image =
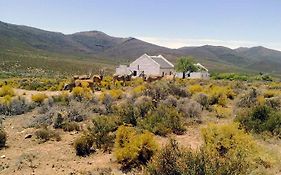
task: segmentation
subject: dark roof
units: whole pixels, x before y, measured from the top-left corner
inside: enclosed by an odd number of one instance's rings
[[[173,64],[171,63],[163,57],[160,55],[158,56],[150,56],[151,58],[152,59],[160,65],[160,68],[174,68]]]

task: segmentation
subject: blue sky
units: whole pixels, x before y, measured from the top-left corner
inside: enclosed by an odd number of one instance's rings
[[[26,25],[52,31],[56,31],[68,34],[80,31],[97,30],[102,31],[110,35],[124,37],[136,37],[143,40],[168,47],[175,48],[186,46],[195,46],[208,44],[217,45],[222,45],[234,48],[241,46],[247,47],[261,45],[271,48],[281,50],[281,0],[137,0],[50,0],[4,0],[0,2],[0,20],[5,22]]]

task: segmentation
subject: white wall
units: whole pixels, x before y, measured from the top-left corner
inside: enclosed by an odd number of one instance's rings
[[[191,74],[190,72],[190,77],[187,76],[187,74],[186,74],[186,78],[195,79],[208,79],[210,78],[210,74],[207,72],[192,72]],[[181,72],[176,72],[176,77],[181,78],[183,78],[183,73]]]
[[[116,73],[114,74],[119,75],[127,75],[131,73],[127,66],[125,65],[120,65],[120,66],[116,68]]]
[[[170,73],[173,74],[174,73],[174,69],[160,69],[159,75],[160,74],[162,77],[164,71],[164,75],[170,75]]]
[[[190,72],[190,77],[188,78],[193,79],[209,79],[209,73],[207,72],[192,72],[191,74]]]
[[[160,65],[153,61],[152,59],[145,55],[142,56],[130,64],[129,70],[130,69],[132,71],[137,71],[138,73],[137,75],[143,71],[144,71],[144,74],[149,75],[159,76],[160,74]]]

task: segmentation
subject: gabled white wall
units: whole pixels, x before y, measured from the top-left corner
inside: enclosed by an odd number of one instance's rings
[[[137,71],[139,75],[143,70],[144,72],[144,74],[149,75],[159,76],[160,74],[160,65],[148,56],[148,55],[145,54],[143,55],[130,64],[129,69],[132,71]]]

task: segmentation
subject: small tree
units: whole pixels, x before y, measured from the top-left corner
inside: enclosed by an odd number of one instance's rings
[[[180,57],[177,61],[176,66],[176,70],[180,72],[183,72],[183,79],[185,78],[185,74],[188,72],[192,72],[197,71],[198,68],[193,64],[193,57]]]

